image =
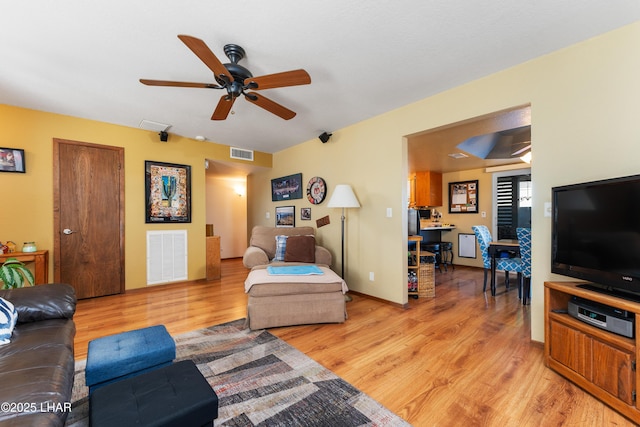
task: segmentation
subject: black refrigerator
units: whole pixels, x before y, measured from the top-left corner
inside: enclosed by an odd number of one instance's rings
[[[431,209],[413,209],[409,208],[408,211],[408,235],[420,235],[420,220],[431,220]]]

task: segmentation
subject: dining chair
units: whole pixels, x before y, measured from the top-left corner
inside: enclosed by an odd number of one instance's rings
[[[527,305],[527,299],[530,298],[531,280],[531,228],[517,228],[516,231],[520,249],[520,254],[522,265],[522,299],[523,305]]]
[[[486,291],[487,279],[488,273],[491,269],[491,256],[488,251],[490,243],[493,241],[490,231],[486,226],[481,225],[471,226],[477,239],[481,252],[483,261],[484,273],[483,293]],[[509,288],[509,272],[514,272],[518,273],[519,291],[521,284],[521,280],[522,262],[520,258],[504,258],[496,257],[496,271],[500,270],[505,272],[505,285]]]

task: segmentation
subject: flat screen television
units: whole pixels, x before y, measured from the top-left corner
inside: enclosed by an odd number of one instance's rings
[[[552,189],[552,272],[591,282],[583,287],[633,300],[640,301],[640,175],[555,187]]]

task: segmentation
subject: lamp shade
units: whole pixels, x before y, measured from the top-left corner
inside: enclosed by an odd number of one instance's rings
[[[333,192],[327,206],[331,208],[359,208],[360,205],[350,185],[345,184],[341,184],[336,186]]]

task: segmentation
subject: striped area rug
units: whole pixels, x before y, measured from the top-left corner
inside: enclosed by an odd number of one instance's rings
[[[374,400],[305,355],[265,330],[252,331],[244,328],[245,319],[235,321],[175,336],[177,360],[192,359],[219,397],[219,416],[215,421],[215,426],[403,426],[410,425]],[[88,390],[84,384],[84,361],[77,362],[71,412],[65,425],[75,427],[88,426]]]

